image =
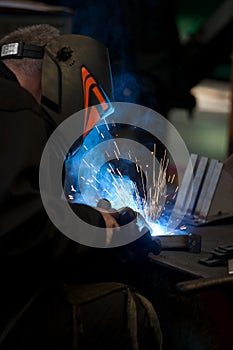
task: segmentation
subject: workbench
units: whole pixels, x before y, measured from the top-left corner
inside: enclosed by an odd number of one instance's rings
[[[207,281],[209,285],[223,283],[233,283],[233,274],[228,274],[228,266],[214,266],[210,267],[199,263],[199,259],[204,259],[209,257],[212,250],[221,245],[233,245],[233,224],[229,223],[230,224],[220,224],[201,226],[197,227],[193,226],[188,226],[186,232],[191,234],[195,233],[201,236],[201,253],[194,253],[184,250],[164,250],[157,256],[150,254],[151,262],[172,269],[182,272],[190,276],[191,279],[197,279],[198,277],[200,283],[203,282],[203,287],[208,286]],[[195,289],[195,283],[191,283]],[[199,284],[199,288],[202,288],[201,284]]]
[[[194,227],[194,226],[187,227],[186,233],[201,235],[201,249],[200,253],[193,253],[187,250],[162,250],[160,254],[156,256],[150,253],[149,255],[151,270],[147,283],[147,296],[151,299],[159,317],[164,337],[164,343],[163,350],[208,350],[229,350],[233,348],[233,275],[228,273],[228,265],[211,267],[200,264],[199,259],[208,258],[212,250],[221,245],[226,245],[233,244],[233,222],[224,223],[205,226]]]

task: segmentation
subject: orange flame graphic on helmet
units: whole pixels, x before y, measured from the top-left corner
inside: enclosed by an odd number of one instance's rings
[[[108,97],[100,85],[94,77],[86,67],[82,65],[81,70],[82,82],[83,86],[84,102],[85,113],[84,118],[84,132],[83,136],[85,137],[88,133],[98,122],[105,113],[112,107],[110,101]]]

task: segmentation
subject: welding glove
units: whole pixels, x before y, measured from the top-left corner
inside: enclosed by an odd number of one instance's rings
[[[159,239],[152,238],[148,225],[145,224],[140,230],[140,237],[127,244],[115,249],[115,254],[117,254],[121,262],[126,263],[136,263],[136,264],[148,261],[148,254],[151,252],[156,255],[160,254],[161,248],[161,244]],[[138,238],[139,229],[136,218],[140,220],[146,222],[140,215],[140,214],[134,211],[129,207],[119,209],[116,214],[113,213],[120,227],[128,224],[127,228],[128,228],[129,234],[135,234]]]
[[[149,263],[148,253],[152,252],[155,254],[159,254],[161,250],[161,246],[159,241],[152,239],[149,229],[145,225],[140,232],[135,219],[139,214],[129,208],[121,208],[120,210],[108,212],[108,215],[113,217],[119,225],[119,229],[116,233],[120,233],[127,234],[129,230],[132,239],[134,234],[137,238],[130,243],[120,246],[101,248],[95,248],[94,246],[81,244],[70,239],[64,235],[54,235],[52,245],[54,250],[54,254],[59,273],[66,282],[77,281],[94,282],[92,281],[127,279],[132,275],[132,271],[137,271],[140,264]],[[88,235],[90,241],[95,239],[95,227],[107,227],[101,212],[89,206],[80,204],[71,205],[74,212],[83,220],[90,223],[89,232],[81,232],[81,237]],[[98,242],[102,241],[104,247],[105,235],[98,237]],[[112,239],[116,239],[115,235]]]
[[[161,249],[160,241],[151,236],[149,227],[142,216],[137,212],[128,207],[124,207],[117,210],[104,210],[104,212],[99,211],[98,209],[83,205],[77,205],[76,212],[82,219],[93,225],[101,227],[106,227],[106,235],[104,235],[102,240],[103,246],[106,241],[107,234],[109,229],[113,228],[113,232],[110,238],[109,246],[107,243],[105,248],[109,248],[109,253],[113,255],[119,262],[126,263],[139,263],[148,260],[148,254],[151,252],[157,255],[160,253]],[[122,244],[122,241],[119,241],[119,234],[127,235],[127,244]],[[113,225],[111,220],[106,220],[105,215],[113,219]],[[139,229],[138,222],[140,219],[140,227]],[[100,242],[100,238],[98,235],[98,239]],[[73,208],[76,207],[72,205]],[[108,227],[108,222],[110,226]]]

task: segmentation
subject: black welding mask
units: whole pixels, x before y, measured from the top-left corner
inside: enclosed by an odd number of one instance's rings
[[[42,105],[58,124],[76,112],[91,106],[100,105],[98,111],[93,110],[93,116],[84,121],[84,132],[94,126],[98,119],[107,114],[111,106],[110,102],[113,98],[112,78],[108,52],[108,49],[99,41],[83,35],[69,34],[71,35],[62,35],[50,41],[46,46],[43,60],[42,79]]]

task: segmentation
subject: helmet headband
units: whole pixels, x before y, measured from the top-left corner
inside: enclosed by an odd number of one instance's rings
[[[10,43],[1,45],[0,48],[0,58],[1,60],[8,59],[20,59],[25,58],[42,59],[44,55],[44,47],[35,45],[31,45],[26,44],[23,42],[12,42]]]

